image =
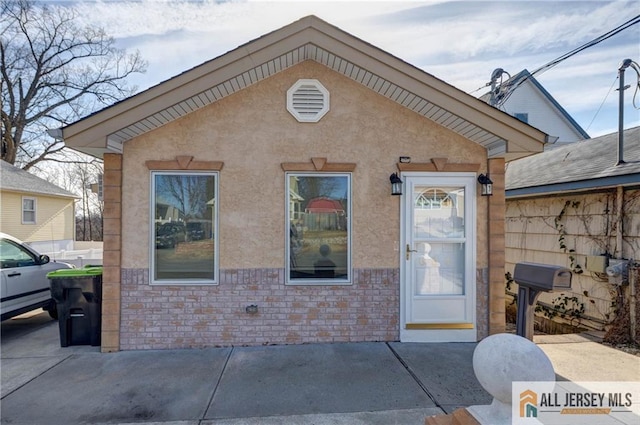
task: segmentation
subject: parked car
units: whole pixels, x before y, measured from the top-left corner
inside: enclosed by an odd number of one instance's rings
[[[57,319],[56,303],[51,299],[50,284],[46,273],[63,268],[71,268],[75,266],[62,262],[51,261],[47,255],[41,255],[18,239],[0,232],[0,313],[2,321],[35,309],[42,308],[48,311],[52,318]]]
[[[188,240],[193,241],[201,240],[205,238],[205,232],[203,228],[203,223],[199,222],[190,222],[186,224]]]
[[[179,243],[187,241],[187,235],[184,223],[166,223],[161,225],[157,228],[156,239],[156,248],[174,248]]]

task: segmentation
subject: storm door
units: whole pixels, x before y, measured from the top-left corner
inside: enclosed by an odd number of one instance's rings
[[[401,340],[406,341],[476,341],[475,316],[475,243],[476,239],[475,198],[475,174],[465,173],[404,173],[405,187],[403,198],[403,237],[401,262],[402,272]]]

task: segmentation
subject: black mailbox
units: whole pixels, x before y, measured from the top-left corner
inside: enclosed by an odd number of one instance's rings
[[[513,279],[519,285],[518,294],[518,305],[516,327],[516,333],[532,341],[534,332],[534,327],[533,314],[535,310],[535,303],[541,292],[547,292],[567,290],[571,289],[571,282],[572,274],[570,270],[564,267],[551,265],[524,262],[515,264]]]
[[[544,292],[548,292],[556,290],[566,290],[571,288],[571,280],[572,274],[570,270],[564,267],[551,265],[524,262],[515,264],[513,280],[520,285],[524,285]]]

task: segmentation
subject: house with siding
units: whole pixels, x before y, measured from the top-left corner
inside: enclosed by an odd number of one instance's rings
[[[75,223],[74,205],[78,196],[30,173],[12,165],[4,161],[0,161],[0,231],[11,235],[26,242],[40,252],[48,252],[74,249]]]
[[[67,126],[59,131],[67,146],[104,159],[104,226],[102,351],[119,350],[351,341],[475,341],[504,329],[504,169],[507,162],[542,151],[548,135],[314,16],[308,16]],[[478,178],[482,174],[493,180],[493,196],[482,196]],[[391,195],[390,175],[397,173],[403,182],[402,194]],[[209,232],[192,234],[193,223],[208,223]],[[173,228],[171,235],[159,232],[158,220]],[[155,216],[170,207],[172,215]]]
[[[551,137],[550,143],[546,145],[544,149],[552,149],[567,143],[586,139],[590,137],[586,132],[529,71],[525,69],[497,86],[493,91],[482,96],[481,99],[515,117],[547,133]]]
[[[613,318],[612,302],[618,302],[621,294],[629,295],[629,286],[621,284],[619,278],[607,276],[606,266],[620,260],[637,260],[640,252],[640,126],[623,131],[622,138],[617,132],[592,139],[571,143],[553,150],[510,162],[506,167],[506,270],[512,273],[515,263],[525,261],[565,266],[573,269],[572,290],[563,295],[570,298],[569,309],[577,309],[583,304],[585,309],[580,325],[602,330]],[[550,307],[557,303],[558,293],[541,294],[540,301]]]

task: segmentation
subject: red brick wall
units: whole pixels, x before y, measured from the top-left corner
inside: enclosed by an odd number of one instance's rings
[[[183,348],[240,345],[291,344],[318,342],[392,341],[399,340],[399,269],[353,269],[354,284],[346,286],[285,286],[285,269],[261,269],[221,270],[219,286],[150,286],[148,269],[122,269],[122,284],[120,346],[121,350]],[[258,306],[258,314],[247,314],[244,308],[252,303]]]

